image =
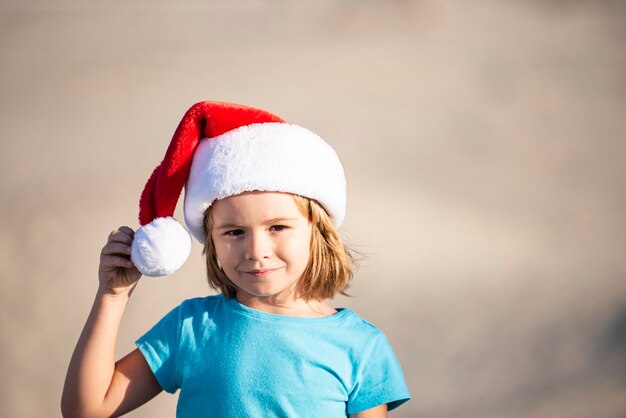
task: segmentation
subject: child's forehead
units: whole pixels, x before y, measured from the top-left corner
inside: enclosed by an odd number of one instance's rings
[[[214,217],[227,218],[241,217],[254,218],[283,218],[302,217],[297,205],[292,194],[281,192],[255,191],[250,191],[217,200],[213,204],[213,213]]]

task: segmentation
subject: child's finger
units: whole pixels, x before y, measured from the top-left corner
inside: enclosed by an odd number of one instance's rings
[[[129,233],[124,232],[119,229],[113,231],[109,234],[108,241],[109,242],[118,242],[125,243],[130,245],[131,244],[133,240],[133,236],[128,234]]]
[[[102,252],[103,255],[119,254],[130,255],[131,253],[131,246],[125,243],[115,242],[109,242],[103,247]]]
[[[112,255],[104,255],[102,258],[103,264],[113,267],[117,267],[130,268],[134,267],[133,263],[128,259],[120,256]]]
[[[134,235],[135,231],[129,227],[127,226],[122,226],[117,229],[120,231],[127,234],[128,235],[132,238]]]

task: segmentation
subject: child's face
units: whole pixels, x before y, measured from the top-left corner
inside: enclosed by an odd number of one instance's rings
[[[262,192],[248,192],[222,199],[213,203],[212,213],[213,221],[212,235],[217,257],[226,275],[238,287],[237,298],[241,303],[258,296],[267,302],[287,302],[293,299],[293,290],[306,268],[310,254],[311,226],[308,220],[299,210],[292,196],[286,193]]]

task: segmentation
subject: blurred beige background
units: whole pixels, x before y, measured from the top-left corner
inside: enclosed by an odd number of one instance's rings
[[[454,417],[618,418],[626,416],[626,136],[626,7],[619,1],[269,1],[160,1],[104,2],[7,0],[0,2],[0,209],[1,345],[0,417],[59,417],[59,403],[66,367],[96,291],[98,254],[110,230],[120,225],[137,226],[138,198],[151,170],[158,164],[184,111],[194,102],[206,99],[238,102],[264,108],[317,132],[336,148],[345,165],[350,186],[345,238],[366,255],[352,289],[352,298],[337,298],[333,305],[351,307],[386,333],[400,358],[413,399],[391,416],[435,418]],[[196,245],[190,261],[170,279],[144,279],[133,296],[117,345],[120,356],[133,348],[133,341],[182,299],[207,294],[200,245]],[[163,394],[129,417],[174,417],[176,397]]]

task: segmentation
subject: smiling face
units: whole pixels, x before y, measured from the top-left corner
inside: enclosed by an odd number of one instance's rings
[[[290,303],[295,300],[296,287],[306,268],[310,257],[311,225],[309,221],[301,212],[291,194],[268,192],[247,192],[242,194],[221,199],[213,203],[211,213],[213,226],[211,233],[217,257],[226,275],[237,287],[237,300],[245,304],[252,300],[261,300],[269,304],[279,304]]]

